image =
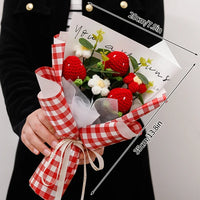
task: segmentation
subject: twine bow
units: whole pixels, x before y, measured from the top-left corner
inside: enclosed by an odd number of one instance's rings
[[[58,181],[57,189],[56,193],[55,200],[60,200],[62,196],[63,189],[68,166],[69,162],[71,146],[72,144],[76,146],[83,152],[84,158],[84,171],[83,184],[82,189],[81,200],[85,199],[84,198],[86,183],[87,176],[86,163],[86,155],[88,156],[90,164],[95,171],[98,171],[104,168],[104,162],[102,156],[98,153],[92,150],[89,150],[94,153],[97,159],[98,159],[99,167],[96,166],[92,160],[90,156],[89,152],[87,148],[84,149],[84,147],[82,141],[78,140],[67,139],[63,139],[56,147],[53,152],[52,152],[48,161],[46,164],[44,171],[45,172],[48,168],[55,156],[57,151],[60,150],[61,152],[60,160],[59,163],[57,176],[54,182],[50,184],[46,183],[43,176],[44,174],[43,172],[42,179],[42,183],[46,186],[48,187],[53,185],[54,183],[55,185],[55,181]]]

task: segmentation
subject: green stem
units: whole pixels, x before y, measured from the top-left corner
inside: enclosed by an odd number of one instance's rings
[[[93,56],[94,52],[96,49],[98,41],[97,40],[92,51],[91,58]]]

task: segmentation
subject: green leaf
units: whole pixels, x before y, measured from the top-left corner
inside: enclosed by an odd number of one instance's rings
[[[84,62],[84,66],[87,68],[89,68],[95,65],[99,62],[100,62],[100,59],[99,59],[95,57],[90,57],[90,58],[85,60]]]
[[[108,74],[114,74],[115,73],[116,75],[117,72],[110,70],[112,71],[105,69],[107,70],[103,70],[96,67],[90,67],[89,70],[95,72],[99,73],[97,72],[101,73]]]
[[[118,74],[120,73],[113,70],[110,68],[106,68],[105,72],[108,73],[113,73]]]
[[[113,78],[114,79],[117,81],[123,81],[123,78],[121,76],[118,76]]]
[[[83,38],[79,38],[79,41],[81,45],[88,49],[93,49],[93,45],[87,40]]]
[[[143,98],[141,94],[138,94],[138,98],[143,105],[144,103]]]
[[[141,80],[144,84],[149,84],[149,82],[147,78],[142,74],[138,72],[136,74]]]
[[[118,88],[119,86],[119,88],[123,86],[124,82],[122,81],[116,81],[112,83],[111,88],[111,89]]]
[[[130,72],[130,68],[129,66],[127,73],[122,77],[126,77]]]
[[[91,86],[90,88],[87,84],[83,84],[81,88],[87,90],[91,90]]]
[[[134,72],[139,68],[137,60],[133,57],[131,56],[129,56],[131,62],[134,70]]]

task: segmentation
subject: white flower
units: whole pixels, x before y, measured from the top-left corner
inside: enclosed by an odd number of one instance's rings
[[[138,83],[139,85],[143,83],[142,82],[141,79],[137,76],[136,76],[133,78],[134,82]]]
[[[92,52],[90,51],[92,50],[90,50],[85,47],[81,45],[77,45],[74,47],[75,55],[75,56],[79,57],[83,56],[85,58],[89,58],[90,57]]]
[[[102,97],[103,96],[107,96],[109,92],[110,92],[108,88],[103,88],[101,92]]]
[[[95,95],[97,95],[101,93],[101,88],[97,86],[93,86],[95,87],[92,87],[92,93]]]
[[[104,80],[102,79],[97,75],[93,75],[92,80],[91,78],[88,82],[88,86],[92,88],[92,93],[95,95],[101,94],[103,96],[107,96],[109,92],[108,86],[109,88],[110,84],[110,81],[107,79]]]

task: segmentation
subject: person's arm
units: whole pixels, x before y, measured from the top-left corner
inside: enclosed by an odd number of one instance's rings
[[[58,141],[54,135],[55,131],[48,120],[46,118],[38,103],[37,96],[39,89],[31,59],[29,43],[25,25],[20,15],[15,13],[19,1],[6,0],[4,4],[4,8],[1,27],[0,48],[0,76],[1,84],[7,110],[13,129],[32,152],[36,154],[42,153],[49,156],[50,150],[43,142],[47,142],[50,146],[56,147],[52,144],[57,144]]]
[[[37,94],[39,90],[35,75],[31,69],[31,64],[29,56],[29,52],[27,46],[28,45],[26,32],[24,30],[25,28],[21,22],[19,17],[14,14],[18,1],[14,0],[15,1],[6,0],[4,3],[4,7],[1,26],[0,47],[0,79],[3,93],[8,114],[14,131],[20,136],[22,127],[25,122],[26,116],[32,112],[40,107],[37,98]]]

